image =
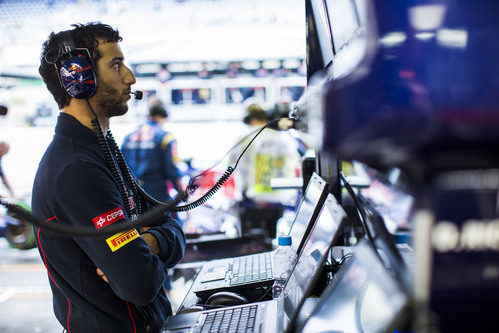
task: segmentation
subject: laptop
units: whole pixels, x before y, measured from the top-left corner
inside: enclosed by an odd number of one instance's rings
[[[272,255],[273,251],[270,251],[246,256],[215,260],[205,263],[200,271],[196,280],[193,285],[193,289],[198,297],[204,298],[220,290],[231,291],[267,286],[271,286],[274,279]],[[293,222],[288,233],[292,238],[292,248],[298,255],[301,251],[307,235],[314,223],[321,207],[326,199],[328,185],[318,174],[314,173],[311,178],[298,208]]]
[[[323,292],[311,315],[307,316],[296,315],[299,319],[293,323],[298,332],[318,332],[326,330],[330,332],[392,332],[400,327],[400,324],[404,322],[409,298],[404,290],[394,277],[392,272],[386,269],[370,244],[363,240],[355,248],[353,259],[349,261],[328,287]],[[287,333],[293,331],[288,327]]]
[[[282,332],[290,318],[294,317],[303,305],[305,300],[309,296],[320,277],[323,265],[332,246],[337,240],[341,226],[346,216],[343,210],[336,200],[333,195],[329,194],[310,233],[304,245],[303,250],[282,292],[282,296],[274,300],[229,307],[213,310],[207,310],[199,312],[182,314],[169,317],[163,327],[161,332],[193,332],[216,331],[259,332]],[[282,317],[282,320],[275,320]]]

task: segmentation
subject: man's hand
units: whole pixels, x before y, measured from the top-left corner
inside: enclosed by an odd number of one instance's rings
[[[156,238],[153,234],[149,233],[143,233],[141,236],[143,240],[147,243],[149,247],[151,252],[156,255],[159,254],[159,246],[158,242]]]
[[[96,269],[98,275],[106,282],[109,283],[108,279],[107,278],[103,272],[98,268],[97,267],[97,271]]]

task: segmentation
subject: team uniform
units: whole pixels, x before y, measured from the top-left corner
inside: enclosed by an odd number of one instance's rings
[[[298,197],[298,190],[275,190],[271,188],[271,178],[290,178],[299,176],[300,170],[300,157],[298,153],[296,141],[292,139],[284,132],[271,129],[265,129],[248,148],[240,160],[234,175],[235,183],[241,197],[238,206],[238,212],[241,223],[242,234],[247,234],[253,229],[261,229],[266,230],[271,238],[276,237],[276,223],[281,218],[286,207],[294,208]],[[231,165],[234,165],[251,138],[247,138],[240,147],[231,154],[230,159]]]
[[[40,254],[46,266],[53,295],[53,303],[55,315],[68,332],[147,332],[157,332],[172,311],[170,304],[164,292],[164,284],[167,278],[167,268],[172,267],[182,258],[185,246],[185,237],[177,221],[165,216],[163,225],[147,230],[157,238],[160,249],[159,255],[152,254],[147,244],[140,236],[137,230],[133,229],[111,236],[97,237],[60,237],[56,233],[34,227]],[[32,209],[34,215],[45,218],[47,223],[61,223],[74,226],[91,226],[99,229],[128,219],[118,186],[108,168],[94,132],[81,124],[72,116],[61,112],[55,130],[55,135],[40,163],[33,188]],[[105,282],[96,272],[97,268],[101,269],[109,281]],[[130,202],[135,205],[130,195]]]
[[[178,160],[176,141],[172,133],[166,131],[158,124],[150,120],[126,136],[121,147],[122,153],[130,168],[146,192],[158,200],[164,201],[168,198],[167,183],[168,180],[175,184],[175,179],[181,178],[182,174],[175,164]]]
[[[287,206],[293,206],[296,202],[297,194],[297,190],[276,190],[272,189],[270,183],[272,178],[291,178],[298,177],[300,173],[300,156],[298,152],[297,142],[290,137],[286,132],[269,129],[265,129],[259,134],[254,143],[249,146],[239,163],[235,173],[236,185],[243,193],[244,198],[247,198],[259,203],[271,203]],[[230,157],[231,164],[234,165],[241,153],[248,143],[252,136],[242,143],[239,148],[232,153]]]

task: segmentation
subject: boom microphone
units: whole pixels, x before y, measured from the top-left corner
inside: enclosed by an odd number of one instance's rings
[[[130,93],[135,95],[135,99],[137,100],[141,100],[143,97],[143,92],[141,91],[135,91]]]
[[[6,116],[8,112],[8,110],[7,106],[1,105],[0,106],[0,116]]]

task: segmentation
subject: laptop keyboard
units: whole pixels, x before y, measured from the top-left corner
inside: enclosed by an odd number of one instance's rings
[[[203,333],[208,332],[247,332],[245,333],[253,332],[255,326],[255,322],[257,311],[257,305],[256,305],[237,308],[210,312],[206,314],[206,318],[202,326],[196,327],[195,332],[199,332]]]
[[[271,261],[272,260],[271,253],[264,253],[255,255],[236,258],[233,260],[232,272],[230,280],[230,286],[252,282],[256,282],[264,280],[272,279],[273,275]]]

